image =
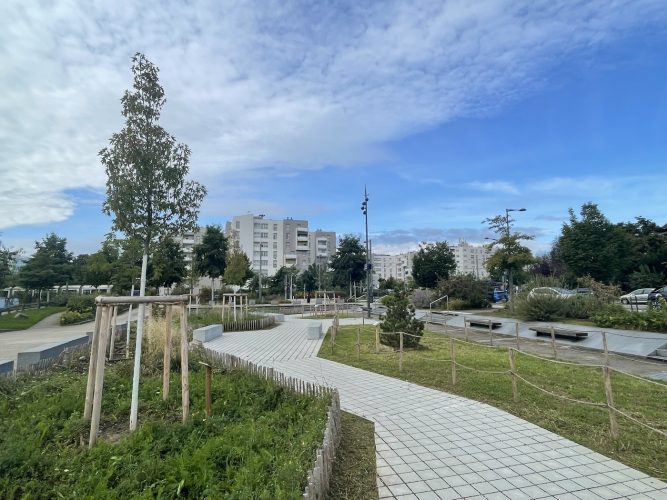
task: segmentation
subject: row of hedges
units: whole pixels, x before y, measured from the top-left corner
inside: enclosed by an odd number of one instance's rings
[[[67,310],[60,318],[60,325],[68,325],[90,320],[94,318],[95,301],[96,295],[88,295],[78,294],[69,296],[66,304]]]
[[[617,304],[611,304],[604,307],[591,315],[590,319],[599,327],[620,328],[649,331],[656,331],[667,332],[667,306],[663,303],[656,307],[652,307],[643,312],[636,312],[630,311]]]

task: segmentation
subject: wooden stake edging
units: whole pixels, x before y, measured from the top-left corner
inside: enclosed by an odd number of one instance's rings
[[[520,351],[520,341],[519,328],[519,324],[517,321],[515,324],[516,343],[516,347],[517,351]]]
[[[403,366],[403,334],[402,330],[399,334],[399,371],[402,372]]]
[[[464,318],[464,328],[465,340],[468,341],[468,323],[466,320],[466,318]]]
[[[361,329],[362,328],[358,327],[357,332],[357,355],[359,361],[360,359],[360,335]]]
[[[609,367],[603,365],[602,369],[603,379],[610,421],[610,429],[612,437],[616,439],[619,435],[619,431],[615,413],[614,408],[614,404],[611,381],[609,370]]]
[[[162,390],[163,400],[167,401],[170,387],[170,370],[171,360],[172,338],[172,305],[167,305],[166,307],[165,316],[166,326],[164,347],[163,362],[163,386]]]
[[[117,306],[113,306],[112,311],[111,332],[111,336],[109,346],[109,354],[108,359],[110,360],[114,358],[114,351],[115,343],[117,316]]]
[[[605,362],[605,366],[609,366],[609,356],[606,332],[603,331],[602,334],[603,346],[604,350]]]
[[[182,393],[183,423],[186,423],[189,417],[189,384],[188,361],[188,349],[187,326],[187,316],[184,303],[180,308],[181,340],[181,371]]]
[[[494,344],[493,334],[492,323],[493,325],[492,321],[489,321],[489,327],[490,341],[490,345],[493,346]]]
[[[205,368],[205,412],[207,417],[211,417],[212,413],[212,396],[211,392],[212,378],[212,367],[206,363]]]
[[[555,340],[555,334],[554,327],[552,324],[550,328],[551,342],[554,355],[554,359],[557,359],[557,350]]]
[[[130,347],[131,325],[131,317],[133,308],[131,303],[129,306],[128,313],[126,331],[125,355],[126,359],[129,359],[130,355]]]
[[[375,330],[375,349],[376,353],[379,353],[380,347],[380,332],[379,334],[380,329],[379,325],[376,325]]]
[[[93,333],[91,343],[88,375],[84,411],[84,419],[88,421],[91,417],[93,403],[94,391],[97,357],[97,353],[99,342],[102,311],[102,306],[97,305]]]
[[[456,357],[455,340],[452,336],[450,339],[450,349],[451,365],[451,369],[452,385],[455,386],[457,381],[456,364]]]
[[[511,372],[512,390],[513,400],[515,403],[519,401],[518,389],[517,380],[517,375],[514,351],[513,347],[508,349],[509,354],[510,374]]]

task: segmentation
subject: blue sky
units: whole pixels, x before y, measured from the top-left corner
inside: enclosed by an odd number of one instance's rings
[[[481,220],[521,206],[528,210],[517,215],[517,227],[536,236],[532,248],[543,253],[557,235],[569,209],[593,200],[612,221],[627,221],[641,215],[666,224],[667,159],[667,4],[663,0],[518,2],[499,0],[483,2],[322,2],[315,6],[305,2],[139,2],[125,0],[113,4],[64,1],[48,7],[6,1],[0,8],[7,29],[0,31],[0,163],[0,242],[31,252],[34,241],[53,231],[66,238],[75,253],[95,251],[110,228],[110,219],[101,214],[105,176],[96,154],[122,125],[119,98],[131,83],[130,56],[140,50],[158,66],[168,100],[162,117],[165,128],[192,148],[191,176],[207,185],[209,193],[202,208],[201,223],[222,223],[233,215],[250,212],[309,219],[312,227],[359,234],[364,228],[360,208],[365,183],[369,191],[369,221],[374,250],[392,253],[415,248],[421,240],[480,241],[488,235]]]

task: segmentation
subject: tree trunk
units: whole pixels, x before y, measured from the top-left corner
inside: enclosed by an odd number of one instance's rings
[[[142,343],[144,322],[145,310],[145,304],[141,303],[138,308],[137,327],[134,360],[134,364],[130,421],[130,431],[136,430],[137,424],[138,402],[139,384],[141,361]],[[145,296],[146,276],[147,271],[148,249],[148,245],[146,245],[143,252],[140,287],[140,297]]]

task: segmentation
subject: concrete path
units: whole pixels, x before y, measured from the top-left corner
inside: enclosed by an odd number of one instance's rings
[[[289,319],[270,331],[224,333],[223,337],[204,345],[210,349],[235,355],[266,366],[271,366],[291,376],[338,388],[343,409],[374,421],[379,493],[381,498],[420,499],[456,499],[460,498],[523,499],[531,498],[592,499],[628,498],[637,499],[667,499],[667,485],[640,472],[489,405],[315,357],[323,340],[307,340],[303,320]],[[360,322],[342,319],[341,324]],[[323,321],[326,330],[332,321]]]

